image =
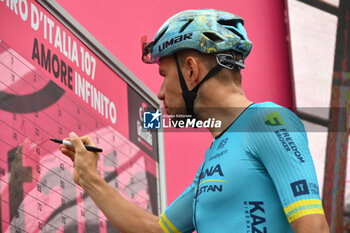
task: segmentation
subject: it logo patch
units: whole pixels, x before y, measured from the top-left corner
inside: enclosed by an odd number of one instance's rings
[[[296,197],[301,195],[305,195],[310,193],[309,190],[306,180],[299,180],[301,181],[297,181],[290,184],[294,195]]]

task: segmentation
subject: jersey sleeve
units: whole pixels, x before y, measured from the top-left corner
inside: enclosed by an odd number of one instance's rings
[[[307,136],[303,125],[299,118],[293,113],[287,109],[280,107],[278,108],[262,108],[254,117],[249,127],[249,131],[246,142],[246,146],[251,154],[263,164],[271,178],[277,191],[282,205],[287,218],[290,223],[306,215],[315,214],[324,214],[321,200],[319,194],[318,184],[315,169],[308,146]]]
[[[199,175],[201,168],[200,168],[197,173],[193,183],[173,202],[169,205],[161,215],[159,221],[161,227],[165,233],[189,233],[194,232],[195,228],[193,224],[193,201],[196,185]]]

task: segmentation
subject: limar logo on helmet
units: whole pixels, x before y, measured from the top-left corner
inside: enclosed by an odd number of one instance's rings
[[[164,42],[160,45],[158,46],[159,52],[160,52],[170,46],[178,43],[182,41],[189,40],[187,39],[192,39],[192,37],[193,33],[191,32],[192,33],[187,33],[183,35],[181,35],[171,38],[171,39]]]

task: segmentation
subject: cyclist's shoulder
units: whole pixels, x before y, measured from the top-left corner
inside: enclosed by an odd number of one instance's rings
[[[298,117],[291,110],[287,108],[272,102],[264,102],[260,103],[257,103],[251,106],[250,110],[252,117],[251,115],[250,127],[254,127],[259,128],[263,130],[276,128],[278,126],[282,126],[290,128],[297,129],[303,131],[304,129],[303,125]]]

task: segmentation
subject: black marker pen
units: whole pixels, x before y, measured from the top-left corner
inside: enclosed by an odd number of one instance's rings
[[[84,146],[88,151],[97,152],[101,152],[104,151],[100,148],[88,145],[83,144],[85,145]],[[73,146],[73,145],[70,141],[57,139],[49,139],[52,140],[54,142],[67,145],[69,146]]]

